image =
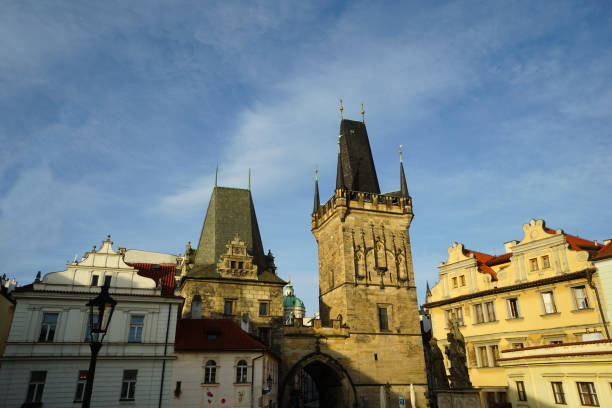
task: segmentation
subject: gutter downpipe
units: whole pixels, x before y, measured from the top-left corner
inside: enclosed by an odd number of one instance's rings
[[[255,364],[255,360],[264,357],[265,353],[261,355],[256,357],[252,360],[252,372],[251,391],[251,408],[254,408],[254,382]],[[262,372],[263,374],[263,369]]]
[[[587,278],[589,286],[593,289],[595,293],[602,322],[606,335],[607,339],[610,340],[610,336],[607,325],[608,325],[605,319],[605,316],[602,307],[598,290],[592,279],[593,277],[594,272],[591,268],[587,272]]]
[[[160,408],[162,407],[163,389],[165,377],[166,359],[167,353],[167,349],[169,333],[169,327],[171,316],[171,310],[172,304],[170,303],[167,305],[169,306],[167,324],[165,339],[164,350],[164,357],[162,363],[162,368],[161,379],[159,399],[159,403],[158,407]]]

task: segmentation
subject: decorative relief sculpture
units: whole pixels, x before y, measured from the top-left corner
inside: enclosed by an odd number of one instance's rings
[[[459,329],[458,323],[456,319],[451,319],[449,322],[449,327],[450,331],[447,335],[448,345],[445,349],[445,353],[447,356],[451,366],[450,369],[450,377],[451,387],[454,389],[471,389],[472,385],[470,380],[467,366],[465,340]]]

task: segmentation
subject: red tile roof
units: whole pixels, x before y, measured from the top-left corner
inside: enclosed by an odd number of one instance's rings
[[[606,259],[612,257],[612,241],[610,241],[610,242],[601,248],[597,253],[593,260],[601,260]]]
[[[175,344],[175,350],[180,351],[219,350],[267,350],[266,346],[241,329],[234,321],[227,319],[181,319],[177,321]]]
[[[491,275],[493,281],[497,281],[497,276],[495,271],[486,264],[490,261],[495,258],[495,256],[467,249],[464,249],[463,253],[467,256],[473,255],[477,261],[477,265],[481,273],[485,273]]]
[[[159,264],[137,263],[125,263],[128,265],[138,270],[138,275],[153,279],[157,285],[161,283],[162,292],[162,296],[173,296],[175,284],[176,266],[175,264]]]
[[[593,241],[589,240],[563,232],[569,245],[571,250],[583,250],[596,248],[601,248],[601,244],[597,244]],[[556,230],[547,227],[543,227],[545,231],[551,234],[556,234]]]

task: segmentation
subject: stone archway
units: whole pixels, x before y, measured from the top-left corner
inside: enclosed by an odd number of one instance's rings
[[[350,377],[344,368],[337,360],[330,356],[319,352],[315,352],[305,356],[295,364],[283,380],[279,401],[282,408],[292,408],[317,407],[321,408],[352,407],[357,407],[357,401],[356,390]],[[306,375],[307,381],[314,384],[317,390],[302,390],[304,384],[303,380]],[[315,400],[305,398],[305,391],[309,392],[309,396],[315,395],[319,399]]]

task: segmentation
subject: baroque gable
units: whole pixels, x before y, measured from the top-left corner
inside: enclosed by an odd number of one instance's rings
[[[224,278],[243,279],[257,279],[257,267],[253,262],[253,256],[249,255],[247,249],[247,244],[240,238],[239,234],[236,234],[233,240],[226,244],[227,249],[225,254],[221,254],[217,267],[220,276]]]

